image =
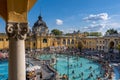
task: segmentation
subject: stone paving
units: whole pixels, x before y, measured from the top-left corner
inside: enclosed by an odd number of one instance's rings
[[[55,76],[52,76],[54,73],[48,69],[46,65],[41,64],[40,60],[35,59],[27,57],[26,56],[26,61],[32,63],[33,65],[37,65],[42,67],[41,68],[40,70],[36,70],[36,73],[40,73],[38,72],[42,71],[43,78],[41,79],[40,79],[40,75],[37,75],[37,80],[50,80],[54,80]]]

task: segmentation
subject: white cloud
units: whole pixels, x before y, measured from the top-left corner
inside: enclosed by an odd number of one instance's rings
[[[63,24],[63,20],[59,19],[56,19],[56,24],[58,25],[62,25]]]
[[[93,32],[100,32],[104,35],[107,30],[112,28],[118,30],[119,33],[120,29],[120,23],[114,22],[110,23],[112,22],[101,23],[103,22],[96,24],[89,24],[89,25],[82,28],[83,33],[84,31]]]
[[[120,29],[120,19],[119,21],[120,15],[115,16],[117,15],[112,15],[109,17],[107,13],[99,13],[101,14],[92,15],[94,14],[87,16],[89,17],[85,17],[84,20],[90,22],[86,24],[88,25],[84,25],[86,26],[82,28],[81,27],[82,31],[95,32],[95,31],[102,32],[102,34],[106,34],[105,33],[107,30],[112,28],[118,30],[119,33]]]
[[[107,13],[101,13],[99,14],[98,14],[94,15],[96,14],[91,14],[87,17],[83,18],[84,20],[89,21],[97,21],[104,20],[108,20],[109,18]]]
[[[86,31],[91,32],[91,31],[95,32],[100,30],[100,29],[104,27],[104,25],[100,24],[92,24],[87,27],[83,27],[82,31]]]
[[[72,27],[68,27],[70,28],[64,28],[64,31],[62,28],[61,32],[62,31],[65,33],[73,33],[74,31],[78,31],[78,29],[74,27],[75,28]]]

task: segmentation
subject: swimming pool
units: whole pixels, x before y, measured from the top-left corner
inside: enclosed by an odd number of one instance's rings
[[[8,76],[8,61],[0,61],[0,80],[7,80]]]
[[[118,68],[114,66],[113,68],[114,70],[115,75],[114,80],[119,80],[120,78],[120,74]]]
[[[82,76],[79,75],[83,72],[84,74],[83,73],[84,77],[83,75],[84,80],[97,80],[95,79],[97,75],[100,76],[102,76],[101,65],[100,65],[97,63],[88,59],[80,57],[76,56],[78,57],[73,56],[69,56],[69,57],[68,59],[67,55],[57,55],[57,62],[53,67],[58,71],[59,75],[67,74],[69,77],[69,80],[81,80]],[[6,80],[8,77],[8,61],[0,61],[0,80]],[[46,55],[44,54],[39,57],[39,58],[44,60],[48,60],[56,56],[55,54],[51,55],[52,54],[48,54]],[[114,67],[115,76],[113,80],[118,80],[120,75],[118,72],[119,71],[115,68]],[[88,79],[88,76],[92,73],[94,74],[92,78],[91,76],[91,79]],[[89,69],[91,65],[92,69]],[[76,79],[73,79],[73,75],[75,78]],[[69,63],[69,68],[68,66]],[[82,63],[82,67],[81,65]],[[69,72],[69,75],[68,74]]]
[[[87,80],[96,80],[97,77],[102,77],[103,75],[103,70],[101,69],[101,65],[95,62],[85,58],[72,56],[67,57],[67,55],[57,55],[57,62],[54,66],[54,67],[58,72],[60,76],[64,75],[65,73],[69,78],[69,80],[82,80],[80,79]],[[52,55],[48,54],[50,55],[42,55],[41,54],[40,59],[44,59],[47,60],[53,57],[54,56],[56,55]]]

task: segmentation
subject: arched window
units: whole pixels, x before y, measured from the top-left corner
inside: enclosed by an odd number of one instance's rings
[[[112,40],[109,44],[109,49],[114,49],[114,45],[115,45],[113,41]]]
[[[53,45],[54,46],[55,46],[54,42]]]
[[[101,51],[101,47],[100,45],[100,49]]]
[[[65,46],[66,42],[66,41],[67,40],[63,39],[63,43]]]
[[[67,44],[70,44],[70,39],[68,39]]]
[[[35,41],[33,44],[34,48],[36,45]]]
[[[104,45],[104,40],[103,43]]]
[[[6,38],[6,41],[8,41],[8,38]]]
[[[74,44],[74,40],[72,38],[71,44]]]
[[[100,43],[101,45],[101,40]]]
[[[43,39],[43,43],[47,43],[47,39]]]

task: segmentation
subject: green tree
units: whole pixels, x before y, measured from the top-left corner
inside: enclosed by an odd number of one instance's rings
[[[100,32],[91,32],[90,31],[89,36],[102,36],[102,33]]]
[[[117,30],[114,30],[113,28],[108,30],[107,29],[106,34],[112,35],[113,34],[118,34]]]
[[[84,32],[83,33],[87,35],[85,36],[89,36],[89,32]]]
[[[62,35],[63,33],[63,32],[57,29],[53,29],[51,32],[52,34],[57,35]]]

